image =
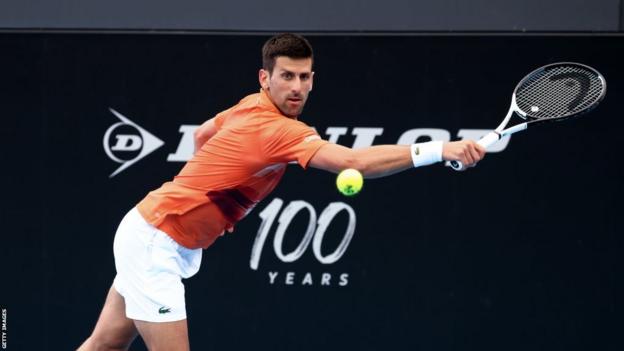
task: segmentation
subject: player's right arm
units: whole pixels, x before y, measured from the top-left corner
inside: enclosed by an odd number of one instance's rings
[[[418,152],[417,148],[405,145],[380,145],[357,149],[352,149],[336,144],[329,143],[321,147],[310,160],[309,165],[312,167],[336,173],[348,168],[358,169],[366,178],[375,178],[387,176],[417,166],[419,155],[413,156],[414,152]],[[432,163],[439,161],[457,160],[467,165],[473,165],[482,159],[485,153],[485,149],[472,140],[463,140],[454,142],[443,143],[437,155],[432,155]],[[433,152],[430,150],[420,149],[424,152]],[[436,147],[430,144],[429,147]]]
[[[211,137],[215,135],[218,130],[218,128],[215,122],[216,117],[211,119],[210,119],[205,122],[199,127],[195,130],[194,135],[194,153],[196,153]]]

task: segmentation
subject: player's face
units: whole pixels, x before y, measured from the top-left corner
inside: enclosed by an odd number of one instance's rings
[[[261,69],[259,75],[261,86],[267,93],[273,102],[283,114],[289,117],[296,117],[300,115],[307,100],[309,92],[312,90],[313,81],[312,62],[312,58],[300,59],[293,59],[281,56],[276,58],[275,65],[272,74],[265,70]]]

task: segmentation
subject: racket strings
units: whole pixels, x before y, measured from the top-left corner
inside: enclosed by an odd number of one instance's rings
[[[520,110],[534,118],[558,118],[576,114],[590,107],[601,100],[604,90],[604,85],[598,74],[578,66],[569,66],[563,65],[540,71],[524,80],[518,87],[516,93],[516,102]]]

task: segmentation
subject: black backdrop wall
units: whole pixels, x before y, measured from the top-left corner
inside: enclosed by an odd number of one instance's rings
[[[624,345],[619,334],[622,329],[622,201],[621,112],[624,47],[619,36],[311,36],[316,52],[314,91],[302,118],[326,137],[346,146],[421,141],[434,138],[476,137],[497,124],[507,110],[515,83],[533,68],[555,61],[580,61],[603,72],[609,84],[606,101],[586,118],[526,132],[497,147],[478,167],[459,174],[438,165],[366,182],[363,192],[354,198],[341,197],[334,188],[335,175],[291,166],[280,186],[228,235],[204,252],[201,272],[185,283],[191,343],[194,349],[327,350],[351,349],[442,350],[500,349],[513,350],[620,350]],[[240,36],[4,34],[0,38],[0,55],[4,200],[1,212],[2,281],[0,291],[8,350],[63,350],[76,348],[93,327],[114,274],[112,239],[120,218],[149,191],[175,175],[189,155],[192,128],[258,89],[259,50],[266,37]]]

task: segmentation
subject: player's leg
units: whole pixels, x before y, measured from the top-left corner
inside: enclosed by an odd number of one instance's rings
[[[135,325],[149,350],[152,351],[159,351],[163,350],[172,351],[186,351],[190,350],[187,325],[187,319],[171,322],[148,322],[135,320]]]
[[[135,326],[150,351],[170,350],[175,351],[185,351],[190,349],[186,316],[185,297],[185,290],[181,277],[187,277],[187,272],[182,268],[188,266],[193,274],[198,268],[199,261],[201,257],[201,250],[193,251],[169,246],[172,241],[166,234],[155,236],[152,249],[152,267],[150,277],[150,290],[142,292],[142,298],[137,299],[137,305],[141,306],[140,310],[133,311],[129,316],[134,319]],[[189,251],[188,256],[184,255],[181,251]]]
[[[137,330],[132,320],[127,318],[125,314],[125,303],[123,297],[116,291],[114,287],[110,289],[100,316],[90,337],[80,346],[79,351],[102,350],[127,350],[132,342],[137,337]]]
[[[188,350],[189,346],[187,326],[186,322],[185,291],[182,279],[190,277],[199,271],[202,249],[188,249],[181,246],[168,235],[146,222],[135,208],[124,217],[115,237],[114,244],[115,261],[117,273],[114,284],[115,288],[124,299],[126,316],[133,321],[135,327],[144,340],[150,351],[159,350]]]

